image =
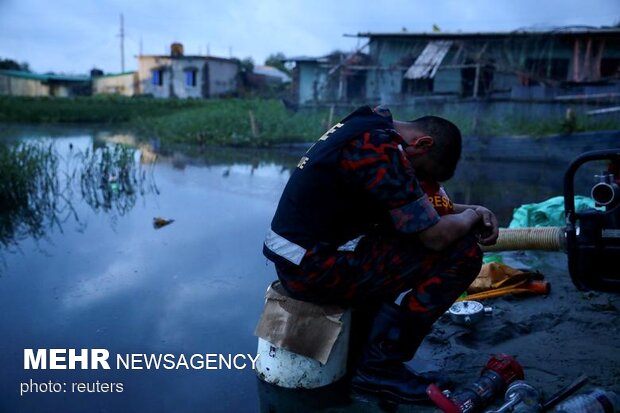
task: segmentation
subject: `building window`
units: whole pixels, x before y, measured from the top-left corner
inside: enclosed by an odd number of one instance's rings
[[[488,96],[492,94],[493,90],[493,82],[495,70],[494,64],[492,61],[483,65],[473,60],[468,59],[464,61],[464,66],[460,69],[461,73],[461,97],[473,97]]]
[[[404,78],[401,85],[401,89],[402,93],[406,94],[417,95],[422,95],[429,94],[433,93],[434,83],[434,78],[410,79]]]
[[[163,84],[163,70],[161,69],[156,69],[152,70],[152,84],[158,86],[162,86]]]
[[[197,83],[197,70],[195,69],[186,69],[185,72],[185,84],[186,86],[195,87]]]
[[[601,77],[606,78],[614,78],[620,76],[620,58],[602,58],[601,61],[600,73]]]
[[[526,75],[530,73],[530,78],[528,84],[529,86],[538,85],[540,80],[548,80],[565,81],[568,77],[570,64],[570,60],[562,58],[541,58],[543,59],[527,58],[525,62]]]

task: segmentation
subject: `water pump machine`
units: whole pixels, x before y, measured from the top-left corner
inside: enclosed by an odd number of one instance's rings
[[[566,225],[565,231],[569,270],[573,283],[580,289],[589,289],[610,292],[620,292],[620,267],[617,262],[620,257],[620,148],[615,149],[591,151],[580,155],[569,164],[564,176],[564,194]],[[576,212],[574,198],[575,193],[574,182],[576,171],[585,164],[594,161],[608,161],[607,169],[597,174],[590,195],[600,209],[588,209]]]

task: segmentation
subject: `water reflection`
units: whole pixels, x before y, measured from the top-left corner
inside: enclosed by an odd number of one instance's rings
[[[138,197],[158,192],[153,176],[152,167],[143,167],[136,157],[136,149],[120,144],[94,146],[83,151],[70,144],[68,153],[62,155],[54,145],[43,142],[23,142],[18,144],[0,146],[0,195],[0,243],[4,247],[17,246],[19,241],[29,237],[35,240],[43,239],[47,232],[56,229],[62,232],[64,223],[73,218],[76,223],[82,224],[75,205],[82,200],[95,212],[102,211],[112,216],[123,215],[133,208]]]
[[[0,359],[4,367],[0,382],[0,411],[61,411],[65,412],[100,411],[147,411],[212,412],[257,411],[258,403],[254,372],[249,369],[236,371],[39,371],[23,371],[22,348],[107,348],[112,353],[200,353],[245,354],[255,351],[256,339],[252,333],[261,310],[263,292],[274,276],[261,253],[260,246],[280,193],[288,177],[276,155],[263,156],[257,151],[203,149],[185,152],[176,148],[157,151],[156,144],[148,144],[157,162],[155,166],[142,160],[143,146],[137,146],[128,181],[119,184],[118,193],[108,194],[110,183],[123,181],[122,164],[101,165],[102,159],[122,159],[121,154],[113,155],[116,144],[95,138],[95,133],[53,138],[58,155],[57,177],[61,182],[72,181],[71,190],[66,193],[85,231],[75,231],[75,218],[63,223],[64,232],[48,230],[42,255],[37,242],[22,240],[17,254],[5,254],[6,262],[0,281],[0,300],[3,310],[0,325],[4,338]],[[32,394],[28,397],[19,397],[19,383],[31,379],[43,381],[92,382],[96,380],[124,382],[126,390],[123,394],[54,395]],[[142,196],[132,177],[139,179],[143,170],[148,175],[151,167],[157,183],[155,196]],[[135,204],[123,215],[117,212],[118,197],[136,196]],[[152,218],[157,216],[175,219],[175,223],[156,232],[152,226]],[[90,168],[85,184],[94,195],[89,205],[82,196],[82,174]],[[115,214],[119,217],[112,226],[110,217]],[[103,147],[108,147],[109,156],[103,156]]]
[[[0,242],[3,247],[13,246],[17,244],[19,240],[29,236],[38,239],[44,236],[47,229],[55,226],[59,228],[73,211],[70,204],[63,194],[67,192],[57,174],[59,159],[52,146],[34,145],[22,145],[12,146],[0,145],[0,205]]]
[[[367,394],[352,392],[348,381],[344,379],[325,387],[314,389],[295,389],[279,387],[262,381],[256,377],[256,382],[259,399],[259,413],[314,413],[318,412],[345,413],[383,412],[390,413],[400,411],[412,412],[435,411],[432,407],[424,407],[417,405],[400,405],[387,399]]]
[[[283,388],[262,381],[256,377],[257,387],[259,398],[260,413],[294,413],[328,411],[341,411],[349,409],[353,407],[353,402],[350,398],[348,384],[343,380],[324,388],[309,390]],[[355,411],[362,411],[359,403],[355,407]]]
[[[100,210],[106,213],[124,215],[134,207],[138,195],[144,195],[148,193],[159,193],[153,179],[152,168],[147,170],[142,168],[140,163],[136,162],[136,149],[119,144],[91,150],[87,149],[84,153],[78,153],[74,155],[81,160],[80,181],[80,189],[83,200],[96,212]]]
[[[19,241],[29,237],[37,241],[55,228],[62,233],[64,223],[71,219],[85,229],[75,206],[84,202],[92,211],[107,214],[113,223],[134,208],[139,197],[151,194],[159,195],[159,190],[154,179],[155,163],[171,164],[174,169],[183,170],[188,166],[222,167],[221,177],[232,179],[231,173],[240,169],[252,176],[265,164],[276,164],[279,175],[286,176],[297,160],[297,156],[285,151],[242,150],[231,148],[171,147],[161,149],[159,141],[139,142],[131,135],[102,133],[95,134],[90,147],[80,148],[70,143],[66,151],[59,150],[56,145],[40,138],[33,141],[23,141],[0,146],[0,174],[3,178],[0,183],[0,243],[3,247],[16,246]]]

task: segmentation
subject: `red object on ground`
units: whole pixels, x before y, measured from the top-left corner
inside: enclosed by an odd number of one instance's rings
[[[514,358],[505,354],[498,354],[491,357],[483,369],[480,376],[477,381],[452,394],[444,394],[437,385],[431,384],[427,389],[427,393],[432,402],[445,413],[471,413],[480,411],[493,399],[498,396],[503,394],[509,384],[516,380],[524,380],[524,373],[522,367]]]

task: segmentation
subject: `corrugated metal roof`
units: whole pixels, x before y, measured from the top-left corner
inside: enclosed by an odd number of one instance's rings
[[[438,41],[430,41],[423,50],[412,65],[408,69],[404,75],[404,78],[409,79],[413,79],[434,78],[439,66],[447,54],[453,42],[449,40],[440,40]]]
[[[277,78],[284,82],[291,82],[291,77],[287,74],[276,68],[272,66],[262,65],[254,65],[253,72],[257,74]]]
[[[620,28],[597,28],[578,26],[570,26],[544,30],[528,29],[505,32],[407,32],[361,32],[355,35],[345,35],[350,37],[383,38],[417,38],[438,39],[480,38],[498,38],[520,36],[538,36],[542,35],[549,36],[564,36],[568,35],[575,36],[620,36]]]
[[[77,82],[81,82],[90,81],[90,76],[80,75],[71,75],[49,74],[41,74],[29,72],[13,70],[0,70],[0,75],[36,80],[47,81],[56,81]]]
[[[294,57],[290,57],[282,60],[285,62],[318,62],[322,63],[327,62],[330,60],[325,56],[318,57],[304,56],[298,56]]]
[[[179,56],[163,55],[148,55],[145,54],[136,56],[138,59],[145,58],[164,58],[176,60],[181,60],[185,59],[190,60],[207,60],[222,61],[234,63],[238,63],[238,59],[232,58],[227,58],[209,55],[183,55]]]
[[[133,75],[137,72],[135,71],[126,71],[128,72],[114,73],[106,74],[99,76],[95,76],[93,77],[100,78],[106,78],[113,77],[126,76]]]

